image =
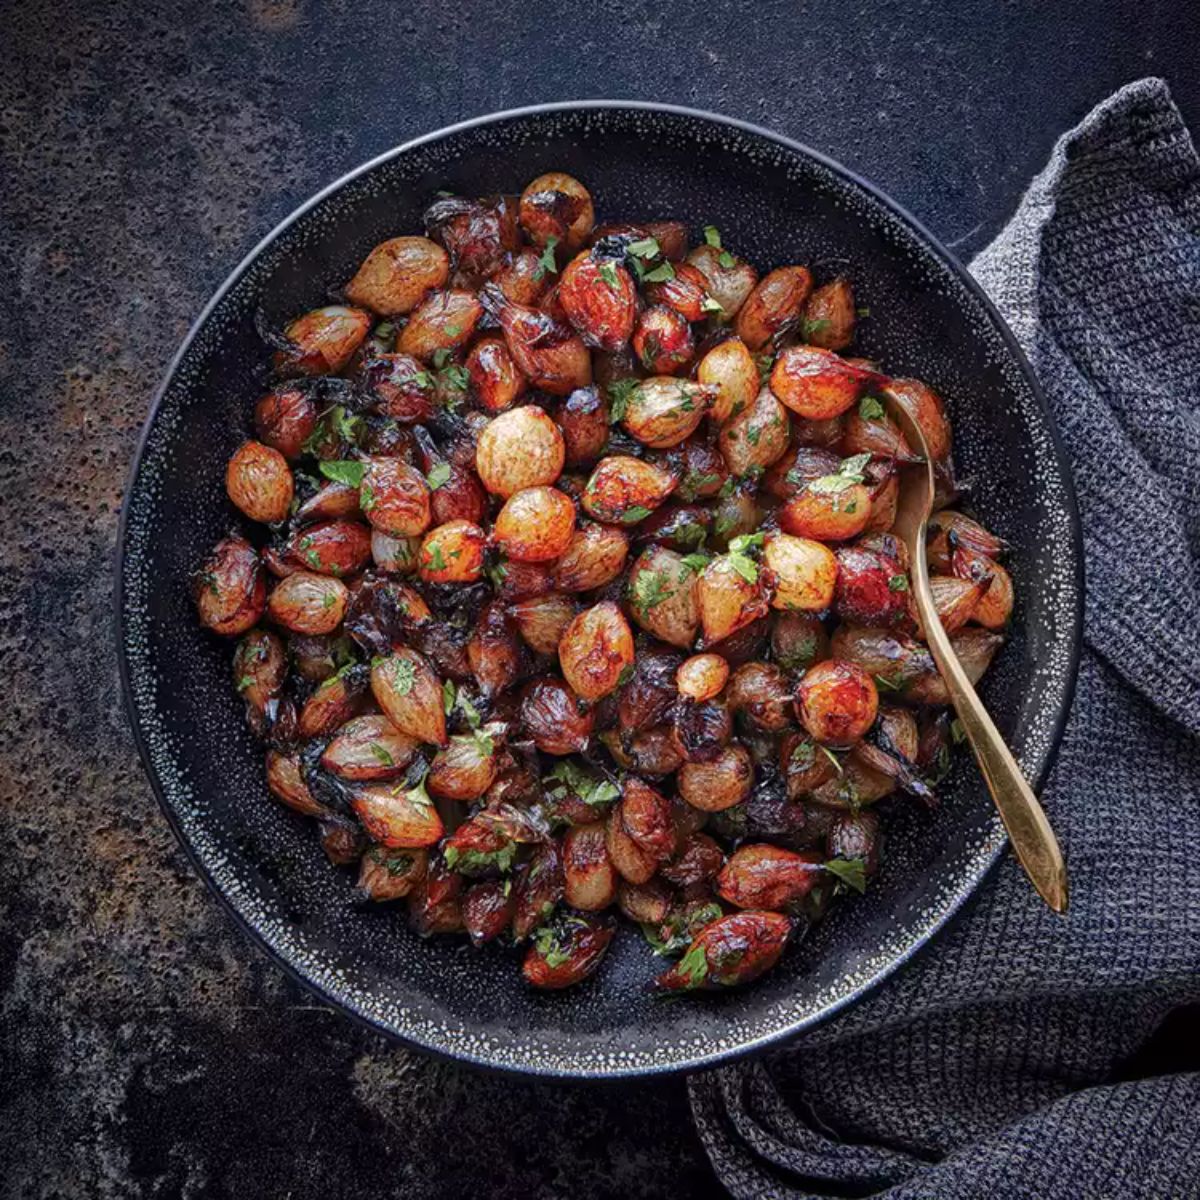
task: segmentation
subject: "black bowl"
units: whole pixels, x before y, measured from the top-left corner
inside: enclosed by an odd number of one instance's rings
[[[800,262],[848,274],[871,318],[863,322],[859,347],[894,374],[920,376],[944,396],[953,420],[960,473],[975,481],[974,503],[988,525],[1010,541],[1018,598],[1011,638],[986,680],[984,695],[1029,778],[1041,784],[1057,746],[1074,684],[1081,619],[1080,531],[1068,469],[1039,389],[1011,334],[968,274],[910,216],[850,172],[786,138],[725,118],[657,105],[591,101],[521,110],[455,126],[387,153],[323,191],[277,228],[238,266],[195,323],[158,393],[133,470],[123,513],[118,606],[123,685],[140,752],[168,818],[199,869],[248,933],[318,995],[390,1035],[453,1058],[528,1074],[610,1078],[697,1068],[768,1046],[815,1024],[875,987],[940,929],[995,864],[1005,839],[974,764],[959,763],[934,816],[907,807],[891,823],[887,864],[866,897],[843,905],[771,974],[747,991],[665,1003],[648,995],[644,984],[661,965],[635,933],[623,931],[597,978],[567,994],[538,994],[525,986],[510,952],[472,949],[463,941],[419,941],[394,909],[357,904],[350,875],[327,864],[310,823],[267,798],[260,748],[249,735],[230,678],[230,645],[201,631],[188,596],[188,575],[233,520],[222,486],[226,460],[247,431],[249,411],[263,384],[264,347],[255,331],[254,309],[280,319],[316,305],[385,237],[419,229],[421,211],[435,191],[514,192],[548,168],[575,173],[592,190],[601,219],[667,216],[720,227],[733,245],[761,267]]]

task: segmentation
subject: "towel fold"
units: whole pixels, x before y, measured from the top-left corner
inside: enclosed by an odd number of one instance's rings
[[[1200,999],[1200,673],[1200,160],[1163,81],[1146,78],[1119,91],[1061,139],[1010,223],[971,268],[1013,328],[1041,381],[1072,460],[1084,526],[1087,590],[1085,645],[1073,713],[1043,800],[1069,855],[1073,907],[1065,920],[1045,910],[1010,857],[988,879],[976,901],[925,954],[860,1004],[771,1056],[696,1076],[689,1081],[693,1117],[718,1176],[736,1198],[885,1196],[890,1200],[1023,1196],[1043,1199],[1200,1197],[1200,1073],[1121,1081],[1121,1068],[1176,1006]]]

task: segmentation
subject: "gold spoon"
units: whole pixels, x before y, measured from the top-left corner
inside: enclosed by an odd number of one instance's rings
[[[933,462],[922,430],[901,405],[885,395],[885,406],[923,462],[904,469],[894,530],[908,546],[913,593],[928,645],[1020,863],[1043,900],[1055,912],[1064,913],[1068,905],[1068,883],[1065,863],[1056,837],[1043,810],[962,667],[937,614],[929,579],[925,546],[928,519],[932,513],[935,485]]]

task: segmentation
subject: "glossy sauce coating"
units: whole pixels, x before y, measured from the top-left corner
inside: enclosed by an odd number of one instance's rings
[[[194,572],[191,590],[201,625],[232,643],[233,693],[263,746],[266,794],[318,822],[330,864],[352,868],[364,900],[399,907],[417,934],[515,946],[528,984],[550,990],[579,985],[601,970],[621,918],[671,963],[646,966],[661,991],[700,991],[750,984],[841,897],[861,893],[878,873],[890,808],[932,804],[956,737],[910,593],[907,552],[892,534],[902,468],[916,459],[887,406],[904,408],[930,441],[944,496],[956,494],[947,404],[921,380],[893,378],[868,354],[871,320],[852,279],[803,263],[752,263],[736,251],[736,231],[659,213],[599,224],[587,182],[551,169],[513,195],[432,197],[420,229],[399,230],[371,250],[348,280],[313,280],[313,293],[342,296],[267,331],[271,381],[248,404],[244,435],[224,473],[232,527]],[[969,675],[978,679],[999,648],[1015,602],[1003,541],[972,517],[946,506],[932,520],[927,554],[937,610]]]

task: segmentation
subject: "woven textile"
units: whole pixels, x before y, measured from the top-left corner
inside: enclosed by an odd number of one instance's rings
[[[1072,460],[1084,524],[1087,583],[1085,647],[1073,713],[1043,801],[1069,855],[1071,914],[1060,919],[1043,907],[1009,855],[969,908],[917,961],[848,1013],[771,1056],[691,1078],[689,1091],[696,1124],[720,1179],[736,1197],[1039,1198],[1200,1197],[1200,1075],[1184,1073],[1120,1082],[1122,1066],[1177,1004],[1200,1001],[1200,588],[1196,565],[1200,542],[1200,161],[1164,83],[1148,78],[1122,89],[1061,140],[1007,228],[971,266],[1016,333],[1042,382]]]

